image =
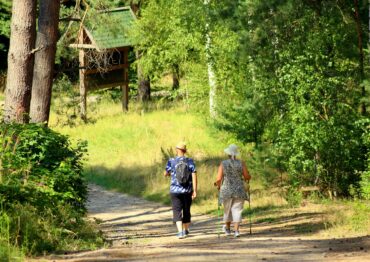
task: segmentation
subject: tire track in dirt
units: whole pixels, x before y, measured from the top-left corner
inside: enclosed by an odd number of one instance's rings
[[[101,221],[100,228],[105,233],[108,240],[112,242],[112,247],[95,251],[74,253],[68,255],[47,257],[47,260],[56,261],[173,261],[223,261],[227,260],[240,261],[370,261],[370,236],[346,239],[315,239],[290,233],[286,229],[293,223],[294,225],[306,223],[305,219],[311,216],[297,216],[285,221],[277,223],[260,223],[253,226],[253,235],[248,234],[249,229],[246,225],[241,230],[242,236],[236,239],[222,235],[218,237],[217,219],[209,216],[194,214],[192,220],[191,233],[188,238],[180,240],[175,237],[175,227],[171,220],[172,215],[170,207],[148,201],[121,193],[108,191],[96,185],[89,185],[88,215]]]

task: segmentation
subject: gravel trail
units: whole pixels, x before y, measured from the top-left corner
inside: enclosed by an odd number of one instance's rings
[[[112,247],[95,251],[74,253],[61,256],[51,256],[46,259],[50,261],[199,261],[350,261],[370,261],[370,236],[365,237],[342,239],[316,239],[297,234],[291,227],[308,223],[315,223],[314,217],[309,214],[298,214],[280,221],[261,223],[253,225],[253,234],[249,235],[247,222],[241,230],[242,236],[236,239],[218,234],[216,219],[205,215],[193,214],[190,237],[180,240],[175,237],[175,228],[171,220],[172,213],[170,207],[120,193],[108,191],[96,185],[89,185],[88,215],[101,221],[101,228],[112,243]]]

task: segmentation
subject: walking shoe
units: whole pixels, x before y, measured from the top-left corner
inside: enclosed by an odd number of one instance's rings
[[[222,230],[225,234],[225,235],[230,236],[231,234],[230,228],[226,228],[226,225],[223,225]]]
[[[240,232],[239,231],[235,231],[234,234],[235,239],[236,237],[240,237]]]
[[[178,233],[177,236],[178,239],[182,239],[186,237],[185,231],[182,231]]]
[[[188,236],[190,232],[188,231],[190,230],[185,230],[184,232],[186,236]]]

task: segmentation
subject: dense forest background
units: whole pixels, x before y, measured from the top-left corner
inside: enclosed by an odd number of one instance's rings
[[[235,134],[242,143],[253,143],[256,148],[268,150],[274,165],[288,174],[289,185],[316,185],[329,195],[366,197],[369,193],[368,156],[368,80],[369,62],[368,47],[369,37],[368,24],[369,18],[367,1],[293,1],[170,1],[62,1],[59,37],[54,80],[67,76],[72,82],[77,80],[76,50],[67,47],[75,41],[80,22],[72,19],[87,16],[86,23],[110,23],[93,17],[97,11],[130,4],[139,19],[130,35],[136,44],[135,52],[140,54],[133,67],[139,66],[141,74],[154,85],[166,75],[173,76],[173,93],[184,91],[191,108],[207,112],[216,126]],[[1,11],[1,57],[6,58],[11,2],[2,0],[0,5]],[[6,60],[2,58],[1,68],[6,69]],[[130,74],[136,81],[136,72]]]
[[[51,74],[53,87],[50,96],[53,114],[64,116],[64,124],[71,125],[78,123],[78,74],[79,67],[78,50],[71,48],[70,44],[76,43],[78,32],[83,24],[92,27],[97,24],[105,24],[107,29],[119,34],[126,33],[135,44],[130,53],[130,95],[132,104],[140,104],[144,107],[151,101],[186,105],[187,110],[203,116],[212,127],[226,133],[252,155],[265,156],[257,161],[265,168],[261,175],[264,184],[288,189],[294,195],[301,187],[316,186],[320,195],[325,198],[370,199],[370,106],[370,84],[369,80],[370,60],[370,3],[364,0],[238,0],[201,1],[189,0],[61,0],[56,46],[56,55]],[[39,195],[29,195],[29,199],[51,197],[50,213],[59,211],[51,206],[68,204],[70,208],[80,207],[74,217],[80,217],[85,213],[86,185],[81,179],[83,167],[81,163],[85,146],[81,143],[73,149],[66,138],[51,131],[37,131],[65,146],[65,161],[56,156],[52,172],[48,166],[40,174],[40,169],[27,169],[27,165],[41,163],[51,148],[44,146],[31,134],[20,147],[14,136],[29,132],[27,125],[7,124],[1,126],[2,146],[0,164],[6,163],[4,176],[9,183],[2,190],[9,193],[9,187],[22,186],[23,181],[15,181],[30,171],[35,177],[35,184],[42,182],[51,186],[52,191],[39,190]],[[12,0],[0,0],[0,91],[5,89],[7,75],[12,6]],[[123,6],[130,6],[137,19],[131,30],[115,27],[115,22],[107,18],[99,18],[98,12]],[[56,169],[65,175],[60,187],[55,186],[55,178],[47,182]],[[25,155],[20,150],[36,143],[41,145]],[[1,201],[10,213],[15,212],[16,206],[6,205],[10,198],[5,198]],[[19,147],[19,159],[10,160],[9,155]],[[46,212],[37,200],[32,208]],[[46,130],[38,125],[30,125],[30,130]],[[18,177],[10,175],[10,170],[21,170]],[[111,97],[118,96],[116,89],[108,91]],[[71,194],[78,194],[78,202],[74,201]],[[69,164],[65,169],[60,168],[61,162]],[[55,249],[56,245],[48,243],[49,250]],[[41,246],[36,248],[38,253],[45,248]],[[31,161],[27,162],[26,158],[34,155]],[[80,190],[76,189],[76,180],[80,185]],[[82,229],[91,226],[83,224]],[[23,199],[20,193],[16,196]]]

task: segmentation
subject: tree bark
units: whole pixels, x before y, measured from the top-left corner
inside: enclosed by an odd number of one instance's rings
[[[32,82],[34,62],[34,49],[36,34],[36,0],[14,0],[12,8],[11,29],[10,44],[8,56],[8,63],[7,84],[5,94],[4,117],[4,122],[10,122],[27,123],[29,119],[30,102],[31,96]]]
[[[44,122],[48,123],[49,119],[53,80],[55,59],[57,38],[58,36],[58,26],[60,5],[60,1],[50,0],[40,0],[38,24],[38,30],[36,42],[36,47],[41,49],[35,54],[35,60],[33,80],[30,113],[31,122],[35,122],[37,123]]]
[[[356,28],[358,39],[359,60],[359,66],[360,80],[362,81],[364,78],[364,60],[363,41],[363,34],[361,24],[361,20],[359,12],[359,2],[358,0],[354,0],[355,18],[356,24]],[[364,102],[362,102],[361,107],[361,112],[363,115],[366,114],[366,106]],[[366,87],[362,86],[362,96],[365,97],[366,93],[365,88]]]
[[[180,74],[179,71],[179,65],[175,65],[173,70],[172,77],[173,82],[172,86],[172,90],[176,90],[179,89],[180,86],[179,77],[180,79],[179,74]]]
[[[140,3],[135,3],[131,2],[130,5],[131,8],[133,12],[136,16],[139,16],[140,8]]]
[[[141,102],[146,102],[150,100],[151,96],[151,92],[150,81],[149,79],[144,77],[143,75],[139,73],[139,77],[138,92],[138,100]]]
[[[216,95],[216,76],[213,67],[212,58],[210,53],[211,45],[211,38],[209,32],[209,23],[207,22],[205,26],[206,30],[206,36],[205,34],[206,39],[205,48],[207,60],[207,67],[209,86],[210,87],[209,94],[209,110],[211,118],[215,118],[216,116],[216,101],[215,103]],[[210,0],[204,0],[204,5],[208,6],[210,2]]]

